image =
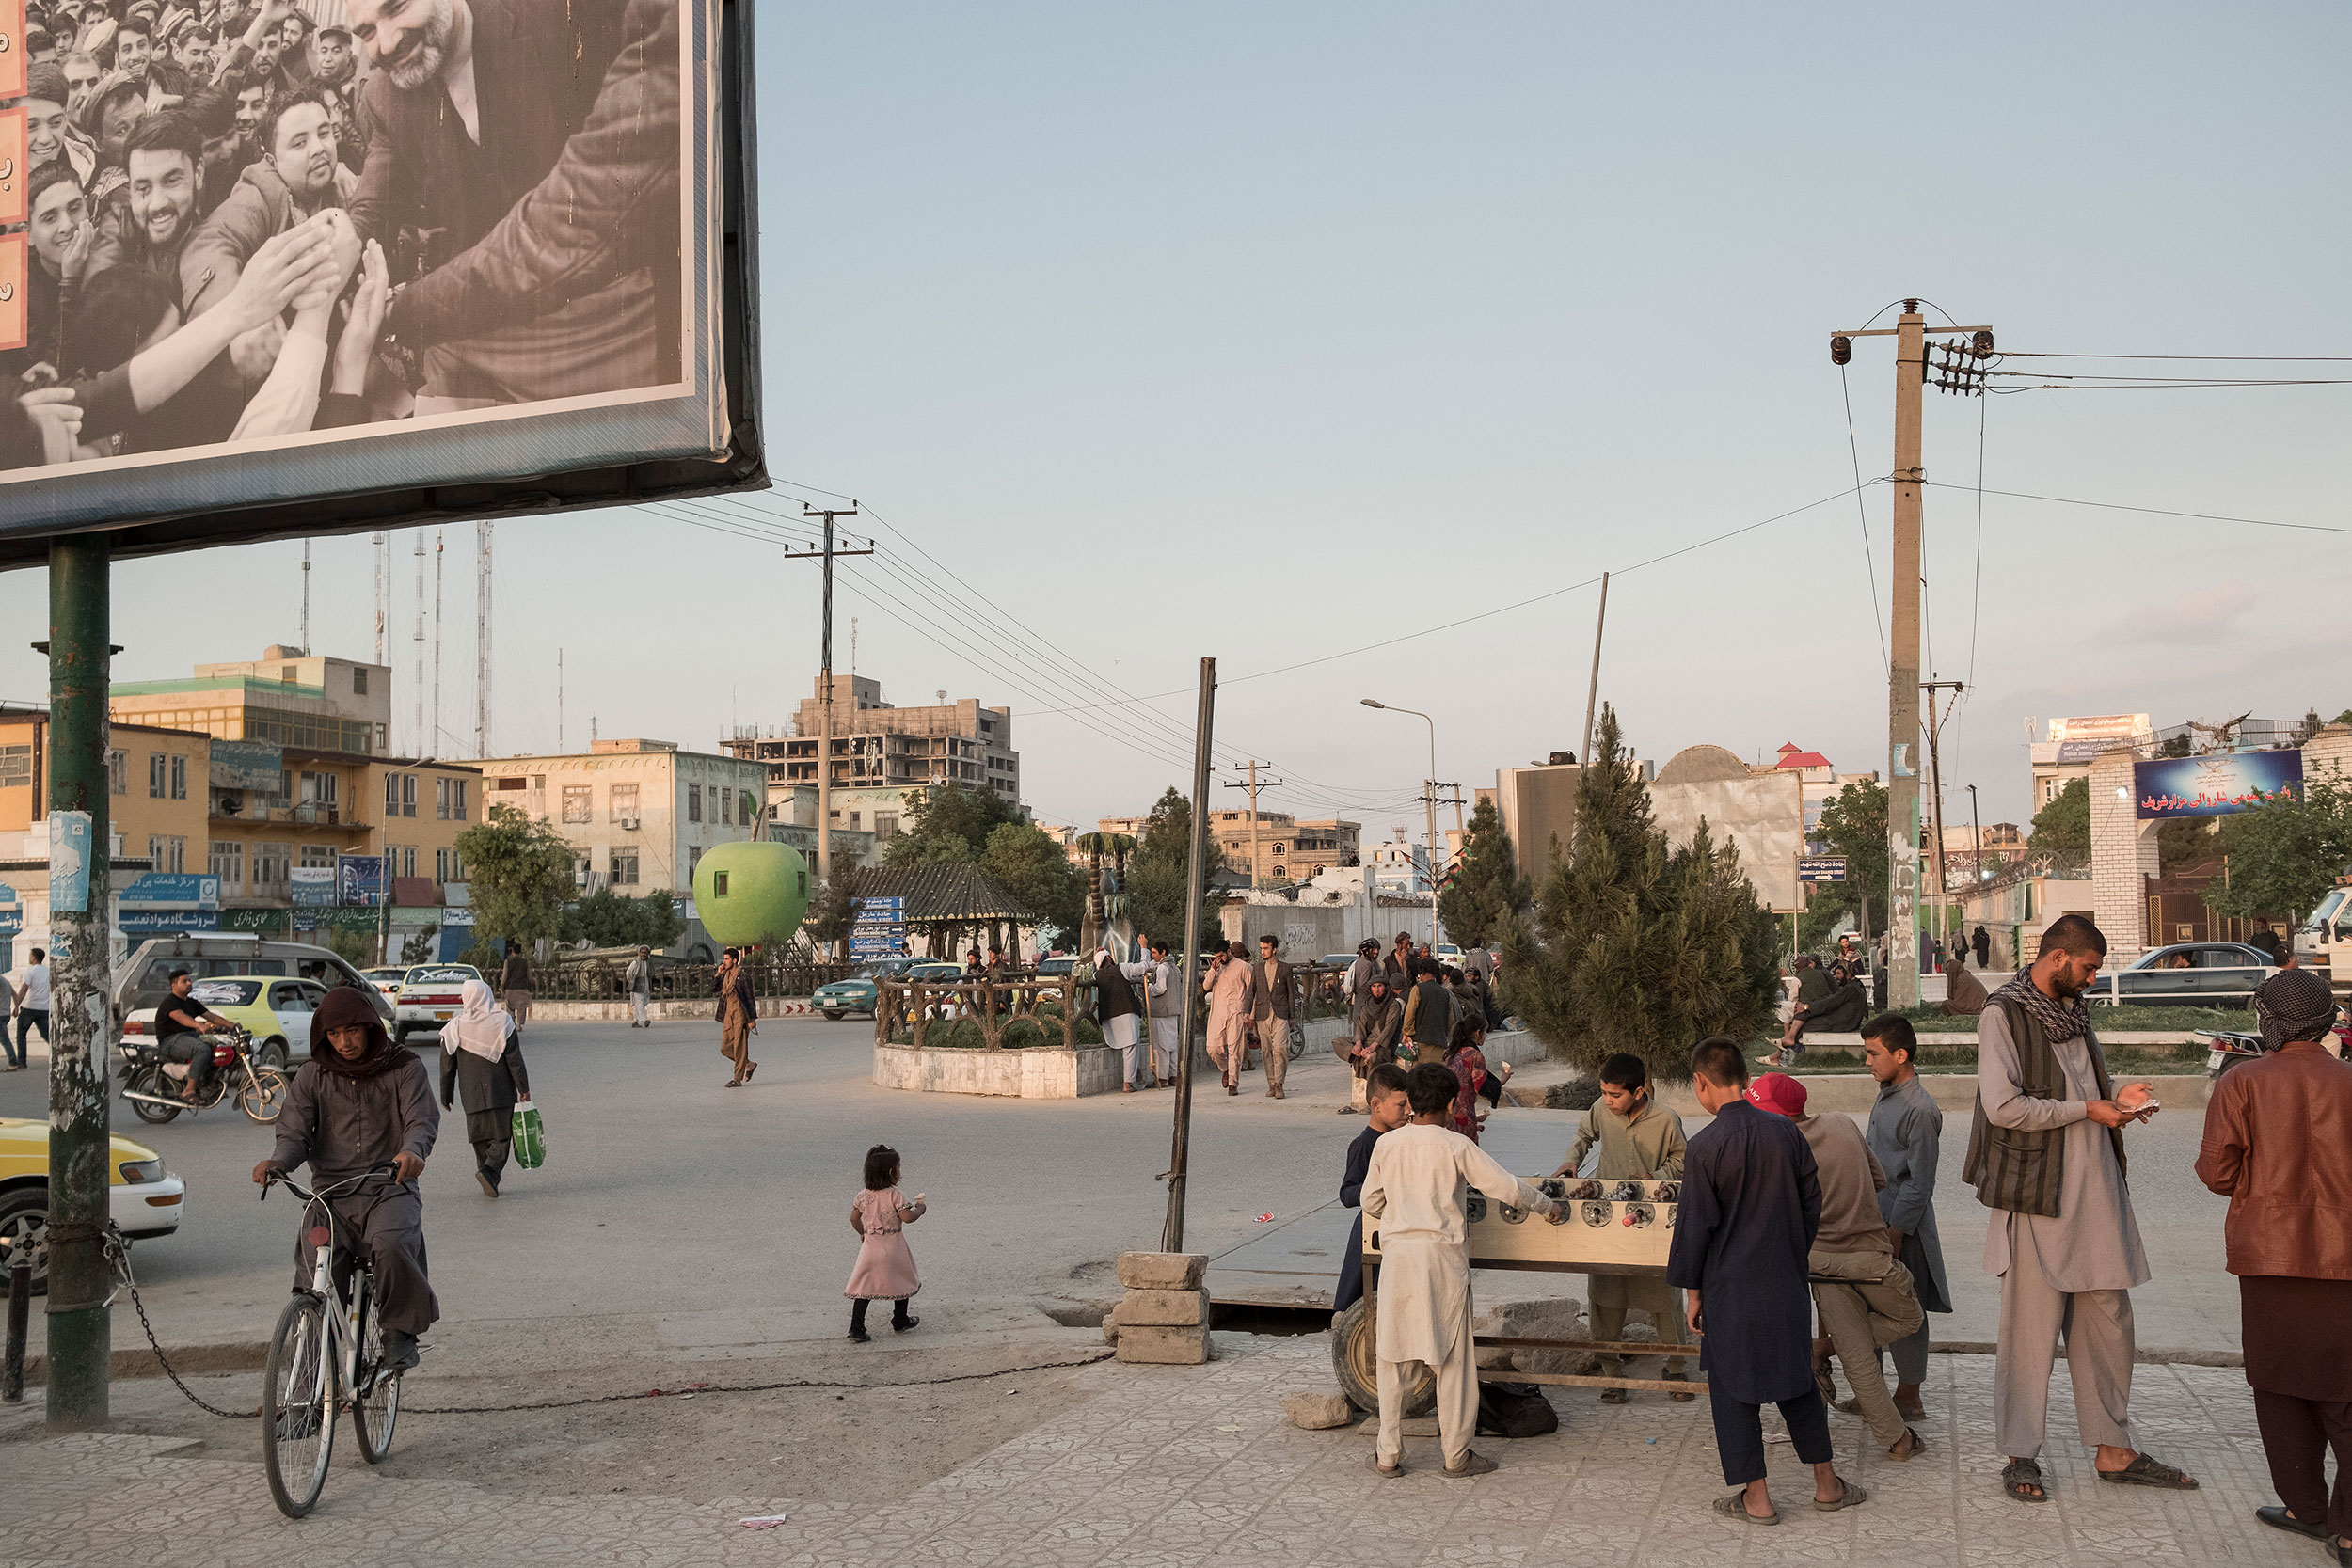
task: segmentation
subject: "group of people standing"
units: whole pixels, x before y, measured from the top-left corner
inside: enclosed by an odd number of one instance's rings
[[[1497,1107],[1511,1066],[1491,1069],[1483,1051],[1489,1029],[1503,1020],[1484,967],[1474,960],[1459,968],[1439,962],[1408,933],[1400,932],[1386,955],[1375,939],[1365,938],[1341,984],[1350,1029],[1334,1046],[1350,1066],[1353,1080],[1349,1114],[1367,1114],[1371,1075],[1375,1068],[1391,1062],[1438,1065],[1454,1073],[1457,1091],[1448,1123],[1452,1130],[1476,1142],[1486,1116],[1478,1102]]]

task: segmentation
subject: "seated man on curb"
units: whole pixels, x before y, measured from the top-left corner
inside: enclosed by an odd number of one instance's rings
[[[1400,1477],[1405,1363],[1421,1361],[1436,1370],[1438,1418],[1447,1478],[1490,1473],[1498,1465],[1470,1449],[1480,1408],[1471,1324],[1471,1292],[1464,1218],[1466,1191],[1472,1186],[1491,1198],[1561,1223],[1567,1211],[1447,1126],[1459,1085],[1453,1071],[1440,1064],[1420,1064],[1406,1077],[1413,1121],[1377,1139],[1360,1196],[1364,1216],[1378,1222],[1381,1266],[1375,1323],[1379,1422],[1374,1468],[1383,1478]]]
[[[1805,1085],[1783,1073],[1757,1077],[1747,1093],[1748,1101],[1794,1121],[1814,1155],[1821,1196],[1820,1226],[1807,1259],[1821,1333],[1814,1347],[1816,1383],[1826,1402],[1835,1398],[1827,1361],[1832,1349],[1844,1365],[1861,1414],[1890,1458],[1902,1463],[1924,1449],[1924,1440],[1906,1424],[1886,1389],[1878,1351],[1917,1331],[1924,1319],[1909,1271],[1897,1259],[1876,1198],[1886,1179],[1859,1127],[1844,1114],[1807,1115]]]
[[[1691,1139],[1686,1154],[1681,1200],[1671,1243],[1667,1281],[1686,1290],[1688,1322],[1700,1339],[1724,1478],[1739,1490],[1716,1499],[1711,1507],[1722,1517],[1767,1527],[1782,1522],[1767,1488],[1761,1405],[1778,1404],[1799,1459],[1814,1468],[1814,1508],[1831,1513],[1866,1502],[1867,1492],[1836,1475],[1824,1402],[1811,1376],[1807,1259],[1822,1215],[1820,1184],[1809,1147],[1794,1126],[1746,1101],[1747,1074],[1739,1046],[1714,1036],[1692,1050],[1695,1097],[1714,1120]]]

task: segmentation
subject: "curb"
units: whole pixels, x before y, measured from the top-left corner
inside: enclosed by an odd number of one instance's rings
[[[174,1369],[183,1376],[263,1370],[267,1362],[268,1341],[214,1343],[167,1349]],[[161,1377],[166,1375],[151,1348],[115,1349],[110,1353],[109,1378],[117,1380]],[[25,1386],[45,1385],[45,1355],[27,1355],[25,1363]]]

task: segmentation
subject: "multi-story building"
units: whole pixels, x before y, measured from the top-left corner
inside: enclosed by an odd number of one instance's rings
[[[833,679],[831,780],[838,813],[842,789],[918,791],[929,784],[950,782],[992,792],[1016,805],[1021,798],[1019,752],[1012,748],[1011,709],[984,707],[975,699],[906,708],[885,703],[878,680],[837,674]],[[817,784],[824,681],[820,675],[798,707],[789,735],[739,735],[721,743],[730,755],[768,763],[770,784]]]
[[[220,879],[224,908],[267,910],[290,907],[298,880],[297,872],[330,872],[343,856],[384,856],[388,878],[432,881],[435,905],[446,898],[446,884],[469,879],[455,843],[468,828],[484,819],[481,774],[471,765],[381,757],[292,746],[280,749],[275,788],[257,788],[225,770],[209,791],[208,869]]]
[[[114,683],[110,688],[109,713],[114,721],[200,732],[216,738],[364,755],[382,755],[389,752],[390,671],[387,666],[313,656],[273,644],[258,661],[197,665],[191,679]]]
[[[1253,823],[1247,809],[1212,811],[1209,829],[1228,868],[1248,878],[1253,886],[1307,881],[1323,868],[1360,864],[1360,823],[1337,818],[1301,820],[1287,813],[1261,811]],[[1148,816],[1100,818],[1097,831],[1140,838],[1148,824]]]
[[[555,827],[574,847],[580,886],[639,896],[660,888],[689,897],[695,865],[706,849],[721,843],[754,838],[760,829],[768,783],[763,764],[732,756],[681,751],[674,741],[631,738],[595,741],[587,753],[485,759],[480,763],[485,809],[505,803]]]

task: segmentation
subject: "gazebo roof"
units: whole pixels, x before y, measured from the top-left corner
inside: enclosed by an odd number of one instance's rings
[[[1039,916],[976,866],[966,863],[867,868],[857,873],[851,891],[859,898],[897,897],[903,900],[903,919],[907,925],[991,921],[1034,922]]]

